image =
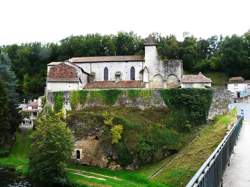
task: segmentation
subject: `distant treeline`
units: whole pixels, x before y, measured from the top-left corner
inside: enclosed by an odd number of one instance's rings
[[[0,59],[10,61],[11,68],[16,75],[17,81],[17,90],[21,98],[33,98],[43,94],[45,85],[46,75],[46,65],[52,61],[60,61],[65,60],[71,57],[84,56],[128,55],[144,54],[144,39],[132,32],[128,33],[120,32],[116,35],[110,35],[90,34],[83,36],[71,36],[62,40],[58,43],[50,43],[46,44],[36,43],[30,43],[18,45],[17,44],[0,47],[1,55],[5,57]],[[246,78],[250,78],[250,31],[241,36],[236,35],[224,37],[213,36],[207,39],[199,39],[192,36],[186,36],[183,41],[178,41],[174,35],[164,36],[157,33],[153,34],[157,40],[158,46],[158,51],[162,59],[182,59],[185,72],[194,73],[199,71],[206,72],[222,72],[229,76],[235,76],[240,75]]]

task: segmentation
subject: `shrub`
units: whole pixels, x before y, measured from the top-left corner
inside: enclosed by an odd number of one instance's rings
[[[123,167],[128,165],[132,163],[133,161],[133,157],[135,156],[129,153],[131,152],[129,152],[127,147],[126,146],[123,142],[119,142],[117,145],[116,143],[114,147],[117,153],[118,157],[118,162],[122,167],[123,165]]]
[[[0,158],[7,157],[8,157],[10,153],[9,149],[5,149],[1,150],[0,148]]]

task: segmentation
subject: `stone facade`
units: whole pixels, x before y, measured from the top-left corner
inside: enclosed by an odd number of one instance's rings
[[[224,114],[229,110],[228,106],[232,101],[232,96],[231,92],[224,88],[213,88],[213,97],[211,106],[209,111],[208,120],[211,120],[215,118],[216,116]]]

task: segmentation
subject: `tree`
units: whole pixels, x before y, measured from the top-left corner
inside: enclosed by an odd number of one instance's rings
[[[2,146],[6,144],[8,138],[10,133],[9,133],[11,125],[9,119],[10,115],[9,104],[8,95],[7,97],[6,88],[5,90],[4,85],[0,79],[0,81],[0,115],[0,146]]]
[[[64,183],[66,182],[65,167],[65,162],[70,158],[72,153],[73,143],[72,134],[69,128],[68,129],[65,122],[61,121],[54,113],[49,115],[45,115],[39,119],[38,118],[37,124],[37,128],[34,132],[32,136],[32,142],[31,148],[29,169],[31,177],[35,184],[43,186],[52,186],[53,184]]]
[[[17,98],[18,96],[16,92],[16,78],[14,72],[11,70],[10,65],[10,60],[6,54],[2,53],[0,53],[0,74],[1,88],[0,95],[2,99],[1,104],[0,102],[1,109],[2,111],[0,115],[2,115],[0,121],[0,131],[2,139],[2,144],[7,144],[11,143],[10,141],[15,132],[17,127],[20,122],[20,116],[16,108],[17,108]]]

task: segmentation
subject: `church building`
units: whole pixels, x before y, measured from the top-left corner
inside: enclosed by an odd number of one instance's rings
[[[180,83],[183,73],[182,60],[172,60],[164,61],[160,59],[157,50],[157,46],[154,39],[151,35],[144,41],[145,51],[145,55],[119,56],[103,56],[81,57],[74,57],[62,62],[52,62],[48,64],[47,71],[46,91],[49,92],[64,91],[68,91],[86,89],[102,89],[125,88],[168,88],[179,87],[181,82]]]

